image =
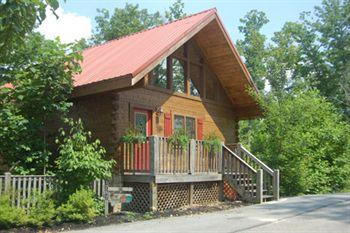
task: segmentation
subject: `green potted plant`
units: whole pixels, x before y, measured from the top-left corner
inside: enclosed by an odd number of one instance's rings
[[[169,144],[175,147],[182,147],[180,148],[186,149],[189,143],[190,139],[188,135],[186,133],[184,129],[177,129],[168,139]]]
[[[222,143],[219,137],[214,133],[209,133],[211,134],[207,135],[203,141],[204,148],[211,152],[217,153],[221,151]]]
[[[131,128],[130,128],[128,129],[127,129],[121,138],[121,142],[127,143],[131,143],[140,144],[145,142],[146,140],[146,136],[139,131],[139,130]]]

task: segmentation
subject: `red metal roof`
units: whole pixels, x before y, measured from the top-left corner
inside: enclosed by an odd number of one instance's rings
[[[135,76],[164,53],[181,39],[189,32],[195,28],[206,19],[216,13],[216,9],[214,8],[181,19],[149,29],[98,45],[87,49],[83,51],[83,61],[81,65],[82,72],[74,77],[74,85],[77,87],[104,80],[115,78],[119,78],[127,76]]]

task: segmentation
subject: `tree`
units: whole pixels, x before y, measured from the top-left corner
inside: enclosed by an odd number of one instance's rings
[[[159,12],[153,13],[149,13],[147,9],[140,9],[138,4],[135,5],[127,3],[124,8],[115,8],[114,12],[111,16],[110,13],[107,9],[98,9],[99,16],[94,17],[97,25],[93,37],[93,43],[97,44],[101,43],[127,35],[149,28],[160,24],[163,22]]]
[[[0,58],[0,61],[6,58],[13,48],[20,44],[22,44],[27,33],[29,33],[33,30],[37,23],[41,23],[46,17],[46,8],[48,8],[54,13],[59,5],[57,0],[37,0],[33,1],[21,0],[8,0],[4,1],[0,1],[0,51],[2,55]]]
[[[285,195],[293,195],[303,193],[321,193],[333,191],[338,191],[345,187],[350,177],[350,135],[350,126],[341,120],[341,115],[337,112],[336,108],[316,91],[306,91],[294,90],[293,92],[285,94],[277,98],[272,93],[264,100],[260,100],[265,112],[264,119],[258,121],[253,130],[254,137],[251,140],[250,150],[264,160],[269,166],[281,169],[281,192]]]
[[[44,173],[50,164],[50,158],[51,152],[48,148],[49,144],[48,136],[49,120],[57,119],[60,120],[66,115],[71,105],[67,100],[73,88],[73,84],[72,75],[80,71],[80,67],[78,63],[81,57],[76,51],[76,47],[72,45],[64,45],[56,41],[46,40],[40,35],[35,33],[28,36],[25,40],[25,44],[16,49],[12,55],[12,59],[5,63],[0,64],[3,69],[2,76],[11,84],[13,88],[1,88],[0,95],[1,102],[0,103],[0,136],[1,140],[0,149],[0,153],[6,163],[14,172],[23,174],[30,173]]]
[[[114,160],[105,161],[104,159],[106,152],[104,148],[100,144],[100,140],[91,141],[91,132],[87,132],[85,131],[81,120],[75,121],[69,119],[65,120],[69,127],[68,135],[65,130],[61,128],[61,139],[57,139],[56,143],[59,145],[59,156],[56,161],[57,167],[57,176],[60,182],[59,184],[62,189],[62,194],[68,197],[71,193],[72,194],[79,189],[88,189],[95,179],[107,179],[112,177],[111,169],[115,162]]]
[[[240,22],[244,25],[239,26],[239,30],[244,36],[244,40],[237,40],[237,46],[240,53],[245,58],[245,62],[249,70],[251,75],[259,90],[263,90],[265,85],[266,72],[265,59],[266,61],[267,52],[265,42],[266,44],[266,38],[260,31],[263,26],[269,22],[267,18],[265,13],[257,10],[253,10],[248,12],[243,19],[240,19]]]
[[[348,16],[350,13],[350,1],[346,0],[329,0],[322,2],[321,6],[316,6],[313,14],[309,12],[305,12],[300,15],[300,22],[287,22],[284,26],[281,31],[277,32],[272,39],[273,43],[270,48],[268,62],[268,79],[275,90],[285,91],[296,83],[306,81],[308,86],[319,90],[321,94],[338,107],[345,117],[349,119],[350,115],[350,104],[349,100],[350,82],[350,74],[349,70],[350,64],[350,21]]]
[[[165,11],[165,16],[162,16],[158,11],[154,13],[149,13],[147,9],[140,9],[138,4],[135,5],[127,3],[124,8],[115,8],[112,16],[107,9],[98,9],[98,16],[95,17],[96,24],[97,24],[93,35],[92,44],[99,44],[113,39],[117,39],[123,36],[138,32],[142,30],[150,28],[161,24],[165,22],[164,17],[168,21],[170,21],[184,17],[186,15],[184,12],[184,4],[181,0],[177,0],[170,6],[168,11]]]
[[[169,11],[165,11],[165,18],[169,21],[171,21],[182,18],[186,16],[186,13],[184,11],[184,3],[180,0],[176,0],[173,4],[173,5],[169,7]]]

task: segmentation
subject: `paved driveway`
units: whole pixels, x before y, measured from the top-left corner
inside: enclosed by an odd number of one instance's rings
[[[346,232],[350,233],[350,194],[338,194],[334,195],[314,195],[297,197],[281,199],[279,202],[273,202],[245,207],[224,211],[199,215],[177,217],[114,225],[92,228],[75,232],[110,232],[131,233],[138,232],[173,233],[195,232],[206,233],[223,232],[227,233],[244,232],[257,232],[261,233],[266,232],[324,232],[331,233]]]

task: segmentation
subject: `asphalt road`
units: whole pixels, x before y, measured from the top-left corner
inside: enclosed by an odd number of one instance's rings
[[[350,194],[336,194],[332,195],[312,195],[281,199],[280,201],[267,203],[218,212],[199,215],[176,217],[130,223],[92,228],[73,232],[109,232],[132,233],[140,232],[169,233],[177,233],[192,232],[209,233],[220,232],[227,233],[246,232],[257,232],[261,233],[266,232],[281,232],[285,233],[292,232],[317,232],[338,233],[345,232],[350,233]]]

